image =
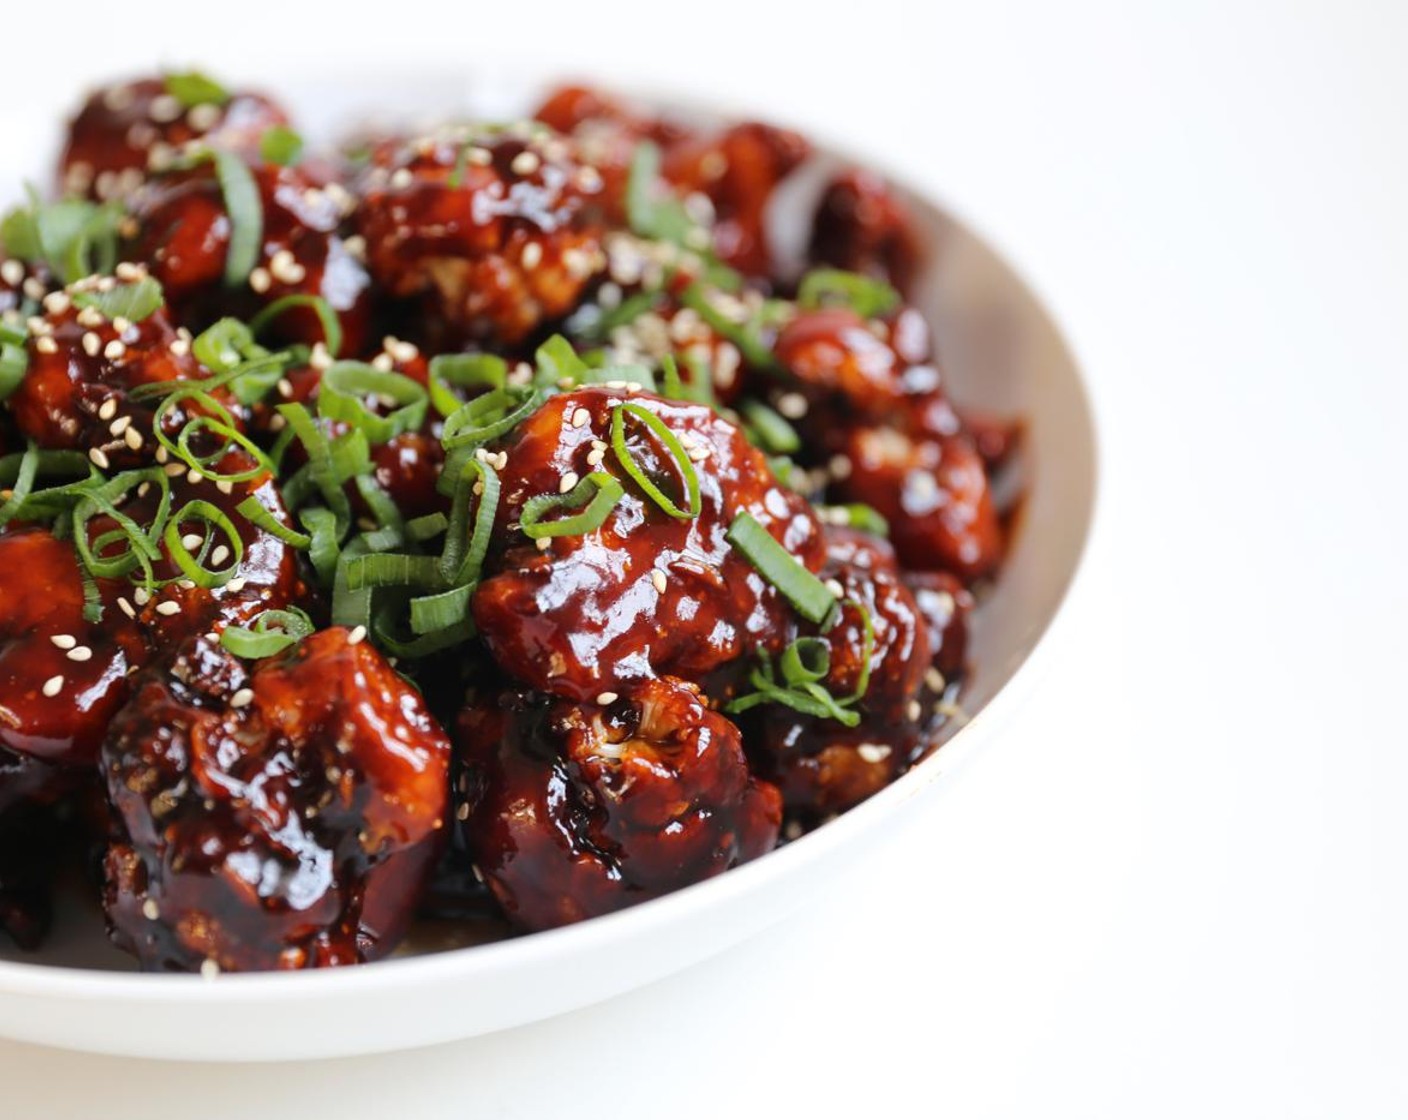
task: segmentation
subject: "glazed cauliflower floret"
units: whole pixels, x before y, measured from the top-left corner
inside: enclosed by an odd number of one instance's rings
[[[114,84],[94,91],[71,122],[58,169],[60,193],[104,200],[126,198],[143,182],[150,162],[162,162],[172,151],[194,140],[224,149],[257,151],[259,139],[268,128],[289,122],[286,113],[266,96],[246,91],[231,92],[199,74],[170,74]]]
[[[504,551],[491,553],[472,605],[475,620],[493,656],[511,675],[536,687],[579,700],[621,690],[653,675],[668,674],[696,680],[760,647],[778,647],[792,613],[791,605],[726,538],[737,514],[748,511],[809,568],[821,565],[821,527],[807,503],[775,482],[764,459],[734,425],[707,408],[622,389],[590,387],[553,397],[488,452],[502,459],[497,539],[510,542]],[[618,478],[626,491],[602,525],[586,533],[544,538],[537,545],[512,529],[530,497],[559,493],[597,470]],[[611,446],[614,414],[623,410],[622,428],[632,459],[662,488],[682,500],[686,484],[679,467],[650,428],[628,409],[643,409],[676,435],[698,479],[699,513],[692,517],[672,517],[628,475]]]
[[[117,817],[105,861],[105,906],[115,938],[135,953],[146,970],[304,968],[374,959],[392,949],[409,923],[416,898],[441,848],[447,819],[449,744],[415,692],[372,647],[342,628],[315,633],[289,652],[248,665],[202,636],[183,646],[169,666],[148,670],[114,723],[103,751],[103,769]]]
[[[695,688],[677,679],[661,678],[643,683],[628,696],[601,707],[512,691],[469,706],[457,726],[458,755],[464,775],[463,830],[480,868],[511,922],[523,929],[546,929],[602,914],[684,887],[772,849],[782,815],[776,789],[749,776],[737,727],[705,706]]]
[[[599,171],[577,160],[569,143],[544,126],[531,124],[494,132],[459,130],[381,150],[366,175],[354,223],[366,246],[367,263],[374,279],[396,298],[419,300],[447,340],[481,339],[514,345],[546,323],[564,316],[577,306],[590,280],[602,269]]]

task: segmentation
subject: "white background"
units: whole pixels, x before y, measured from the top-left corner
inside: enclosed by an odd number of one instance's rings
[[[831,136],[903,168],[966,216],[1021,266],[1064,325],[1087,371],[1104,431],[1105,521],[1093,560],[1102,592],[1024,715],[869,872],[761,939],[641,992],[547,1023],[472,1042],[385,1058],[267,1067],[187,1067],[83,1056],[0,1042],[0,1116],[51,1118],[900,1116],[993,1117],[1408,1116],[1408,811],[1408,742],[1400,698],[1408,689],[1408,535],[1404,532],[1408,406],[1408,4],[1359,2],[864,3],[522,4],[74,4],[6,13],[5,119],[52,120],[87,78],[194,60],[234,79],[347,68],[369,72],[520,57],[633,84],[661,83],[726,99]]]

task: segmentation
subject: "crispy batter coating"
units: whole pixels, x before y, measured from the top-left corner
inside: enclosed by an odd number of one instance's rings
[[[222,103],[186,106],[168,92],[166,78],[150,77],[106,86],[92,93],[71,122],[57,171],[61,192],[102,200],[126,198],[141,184],[152,159],[159,162],[174,149],[197,139],[220,148],[253,152],[261,136],[271,126],[288,124],[287,114],[275,103],[261,94],[238,90]]]
[[[344,353],[357,353],[364,346],[370,330],[370,284],[365,268],[348,248],[339,228],[353,201],[349,192],[308,163],[290,167],[257,162],[250,168],[262,202],[261,252],[243,287],[232,291],[224,283],[231,238],[231,220],[215,166],[208,161],[188,169],[167,171],[152,177],[133,197],[131,206],[137,232],[124,243],[124,257],[147,265],[184,321],[202,323],[228,313],[245,319],[264,306],[287,296],[321,296],[338,316],[342,328]],[[312,310],[294,307],[270,324],[275,337],[311,344],[324,340],[323,328]]]
[[[694,681],[761,646],[777,648],[793,613],[789,604],[725,538],[737,513],[748,510],[805,565],[815,568],[822,562],[821,528],[808,504],[775,481],[763,457],[733,425],[708,408],[605,387],[590,387],[554,397],[502,440],[493,454],[505,455],[496,534],[510,546],[490,559],[472,605],[474,617],[494,657],[509,674],[538,688],[583,701],[665,673]],[[701,510],[696,518],[672,518],[627,475],[611,446],[612,414],[624,401],[650,411],[682,441],[699,479]],[[583,477],[599,468],[620,478],[627,491],[600,528],[583,534],[550,538],[545,550],[511,530],[529,497],[560,493],[570,476]],[[684,494],[679,470],[655,436],[637,418],[626,418],[627,447],[644,472],[677,498]]]
[[[873,629],[869,686],[859,704],[860,722],[851,729],[834,720],[811,716],[774,704],[752,709],[743,722],[751,754],[760,773],[780,786],[788,814],[810,823],[853,806],[891,782],[923,754],[937,725],[935,706],[948,690],[949,678],[961,671],[966,640],[963,620],[972,603],[953,576],[925,574],[916,589],[902,576],[892,549],[882,540],[856,531],[829,529],[826,577],[839,583],[844,591],[842,615],[836,625],[821,635],[830,650],[830,673],[825,684],[835,696],[849,696],[856,690],[865,653],[865,634],[859,603],[868,611]]]
[[[28,367],[22,382],[7,402],[19,432],[42,448],[78,450],[97,455],[94,461],[117,469],[149,463],[156,449],[151,427],[159,400],[135,400],[131,391],[141,386],[209,376],[190,353],[189,337],[177,330],[167,309],[161,307],[141,320],[110,319],[94,307],[81,307],[67,291],[50,294],[44,314],[31,318],[28,344]],[[169,415],[165,430],[172,436],[191,416],[179,407]],[[80,296],[83,284],[72,290]]]
[[[704,879],[773,848],[782,814],[777,790],[749,776],[737,727],[702,703],[696,689],[681,680],[661,678],[641,683],[631,694],[606,706],[554,700],[515,691],[466,708],[458,722],[457,739],[467,787],[465,834],[480,868],[510,920],[520,929],[545,929],[613,911]]]
[[[449,340],[492,340],[512,345],[576,307],[590,279],[603,268],[601,216],[595,201],[603,186],[599,172],[577,160],[569,143],[543,126],[480,135],[444,136],[381,149],[366,177],[354,223],[365,241],[367,264],[375,280],[393,297],[418,300]]]
[[[103,747],[103,767],[118,821],[106,858],[105,906],[115,939],[133,951],[146,970],[190,970],[215,966],[229,971],[351,964],[386,954],[403,934],[424,881],[443,843],[447,815],[449,743],[416,694],[371,646],[337,629],[319,632],[285,654],[248,665],[201,636],[182,647],[170,665],[146,672]]]
[[[923,243],[909,208],[883,179],[865,170],[851,169],[836,176],[825,188],[815,215],[809,249],[811,262],[865,274],[888,282],[907,295],[925,258]]]

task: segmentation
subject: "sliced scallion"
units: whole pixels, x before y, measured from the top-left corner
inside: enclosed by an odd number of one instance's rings
[[[788,600],[803,617],[820,625],[830,618],[837,605],[836,597],[819,578],[806,568],[783,547],[751,513],[745,510],[736,516],[727,533],[727,538],[748,560],[753,567]]]
[[[698,516],[703,506],[699,478],[694,464],[673,432],[650,410],[639,404],[626,403],[617,406],[613,413],[611,441],[617,457],[628,474],[665,513],[677,519],[690,519]],[[685,505],[680,505],[670,498],[640,466],[628,445],[625,428],[625,419],[628,414],[646,426],[668,453],[683,481],[685,493]]]

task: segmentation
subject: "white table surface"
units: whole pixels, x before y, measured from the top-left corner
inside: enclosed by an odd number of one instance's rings
[[[66,5],[8,14],[5,118],[56,111],[86,77],[169,59],[267,79],[312,52],[323,68],[469,59],[488,49],[639,83],[656,80],[754,105],[911,168],[1020,263],[1063,322],[1087,370],[1105,432],[1106,531],[1093,556],[1104,591],[1025,713],[869,874],[753,943],[623,999],[499,1036],[389,1057],[258,1067],[179,1066],[83,1056],[0,1041],[0,1116],[54,1118],[830,1116],[1069,1117],[1376,1117],[1408,1114],[1407,742],[1400,699],[1408,689],[1408,536],[1403,527],[1408,411],[1408,71],[1408,4],[1325,2],[812,3],[805,8],[757,3],[429,5],[400,1],[326,29],[291,5]]]

